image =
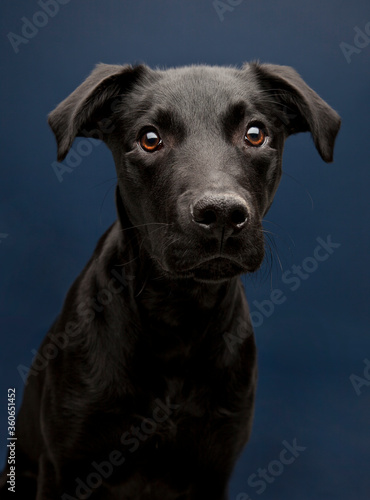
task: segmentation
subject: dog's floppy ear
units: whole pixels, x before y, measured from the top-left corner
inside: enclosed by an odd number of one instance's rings
[[[108,117],[113,112],[109,107],[117,96],[124,95],[148,68],[144,65],[140,65],[133,67],[129,65],[122,66],[116,65],[98,64],[85,81],[71,94],[64,100],[49,114],[48,121],[56,137],[58,150],[58,161],[62,161],[66,156],[76,136],[86,135],[82,132],[86,127],[96,126],[97,120]]]
[[[289,135],[300,132],[310,131],[312,135],[315,145],[322,158],[325,162],[329,162],[333,161],[333,152],[335,139],[339,130],[341,121],[339,115],[305,83],[298,73],[292,67],[268,64],[251,63],[247,68],[252,70],[256,76],[260,85],[275,100],[282,106],[285,112],[282,118],[287,127]]]

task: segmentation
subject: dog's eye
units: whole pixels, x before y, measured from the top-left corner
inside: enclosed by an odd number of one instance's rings
[[[158,133],[153,129],[149,130],[147,130],[143,133],[141,135],[139,141],[140,145],[144,151],[148,152],[152,152],[156,151],[161,148],[162,144],[162,141]]]
[[[260,146],[264,143],[266,136],[266,132],[261,126],[255,125],[248,127],[245,135],[245,139],[248,144],[256,147]]]

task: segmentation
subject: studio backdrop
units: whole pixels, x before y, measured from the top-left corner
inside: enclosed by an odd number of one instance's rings
[[[289,137],[285,145],[282,180],[265,222],[267,255],[263,266],[255,275],[242,276],[257,340],[259,372],[255,417],[250,441],[239,460],[230,485],[230,500],[348,500],[369,500],[370,490],[370,360],[369,317],[369,158],[370,10],[368,0],[307,2],[290,0],[254,2],[250,0],[199,1],[193,0],[83,0],[1,0],[1,66],[0,299],[0,467],[5,464],[8,439],[8,389],[15,388],[15,408],[19,409],[28,371],[39,346],[61,308],[67,290],[90,256],[98,238],[116,218],[114,195],[116,176],[113,160],[107,147],[98,140],[77,139],[65,161],[57,163],[55,139],[47,123],[47,114],[85,79],[97,63],[122,64],[144,63],[156,69],[195,64],[238,66],[253,60],[291,66],[343,119],[336,145],[333,163],[325,164],[318,155],[309,133]]]

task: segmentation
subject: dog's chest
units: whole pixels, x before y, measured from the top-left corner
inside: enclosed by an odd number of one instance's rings
[[[149,371],[150,379],[144,389],[150,396],[149,408],[145,415],[141,416],[139,425],[145,436],[145,441],[158,448],[169,443],[178,443],[184,441],[184,445],[189,446],[191,442],[185,443],[186,437],[192,436],[196,447],[204,437],[208,430],[218,424],[222,424],[233,419],[237,395],[231,402],[229,386],[232,382],[224,371],[214,368],[205,358],[203,363],[195,359],[185,364],[176,371],[172,365],[169,373],[159,375]]]
[[[228,427],[233,421],[235,416],[227,405],[223,406],[221,401],[217,398],[213,389],[199,383],[193,385],[187,380],[176,378],[167,379],[165,392],[159,397],[153,397],[150,406],[150,410],[141,415],[134,415],[130,426],[121,433],[121,443],[134,461],[141,456],[152,457],[165,462],[175,453],[178,459],[184,454],[192,456],[195,461],[200,449],[205,449],[202,443],[209,443],[215,439],[214,429]]]

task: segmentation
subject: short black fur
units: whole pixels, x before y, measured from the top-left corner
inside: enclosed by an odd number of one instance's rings
[[[256,381],[256,348],[246,300],[239,274],[257,271],[264,257],[262,218],[270,207],[280,179],[283,144],[288,134],[309,130],[323,159],[331,162],[335,137],[341,124],[338,116],[291,68],[253,63],[242,69],[198,66],[156,71],[145,67],[99,65],[82,85],[50,114],[49,121],[58,141],[58,160],[64,159],[76,135],[101,137],[110,148],[116,164],[118,182],[116,196],[118,220],[102,236],[89,262],[68,292],[64,306],[39,350],[43,356],[54,353],[42,368],[35,362],[28,376],[23,403],[17,419],[16,499],[41,500],[84,498],[114,500],[227,500],[228,484],[234,466],[251,432]],[[143,150],[138,140],[142,127],[154,127],[162,140],[162,147],[151,153]],[[267,137],[260,147],[251,146],[244,138],[249,124],[263,125]],[[7,491],[6,470],[1,478],[1,496]]]

